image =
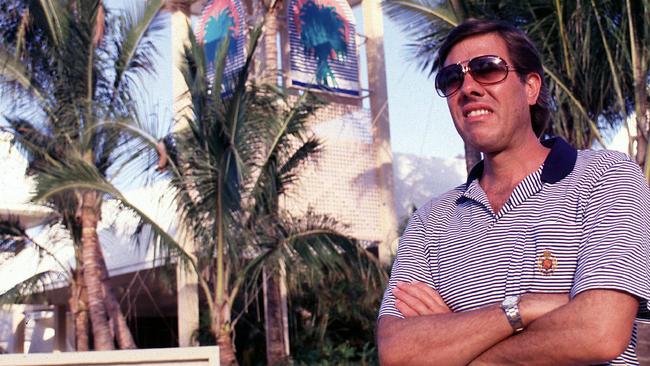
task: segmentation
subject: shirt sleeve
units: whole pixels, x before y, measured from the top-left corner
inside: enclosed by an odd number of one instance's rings
[[[425,229],[417,211],[410,219],[404,234],[400,237],[397,253],[391,271],[389,282],[384,294],[378,317],[386,316],[387,315],[404,318],[400,311],[395,307],[395,300],[392,290],[395,288],[398,281],[405,282],[420,281],[434,288],[434,284],[425,249],[426,240]]]
[[[578,254],[578,262],[571,297],[589,289],[610,289],[623,291],[640,298],[642,305],[646,305],[650,295],[650,189],[637,164],[629,159],[612,164],[600,177],[593,187],[584,207],[583,230],[584,234]]]

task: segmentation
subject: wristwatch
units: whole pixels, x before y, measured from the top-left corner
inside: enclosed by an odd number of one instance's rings
[[[501,304],[501,308],[502,308],[510,324],[514,331],[514,333],[518,333],[524,329],[524,325],[521,318],[518,305],[520,300],[520,296],[507,296]]]

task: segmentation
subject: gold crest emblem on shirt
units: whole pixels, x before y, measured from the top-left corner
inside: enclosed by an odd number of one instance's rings
[[[537,261],[539,270],[543,275],[547,276],[552,274],[556,270],[557,266],[557,258],[547,249],[539,256]]]

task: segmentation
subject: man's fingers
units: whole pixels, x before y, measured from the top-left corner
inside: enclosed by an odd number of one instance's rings
[[[414,310],[420,315],[428,315],[446,313],[451,312],[437,292],[424,283],[412,283],[398,282],[396,287],[393,291],[394,296]]]
[[[426,303],[425,303],[419,298],[407,292],[402,290],[398,288],[393,289],[393,293],[397,300],[408,305],[412,309],[416,311],[418,315],[425,315],[432,314],[433,312]]]
[[[446,304],[442,298],[438,293],[438,292],[431,287],[425,283],[417,281],[411,284],[415,286],[419,289],[423,291],[434,300],[436,304],[440,306],[448,309],[447,305]]]
[[[397,309],[401,312],[403,316],[408,317],[410,317],[419,316],[420,314],[408,305],[398,299],[396,299],[395,304]]]
[[[431,310],[435,309],[438,305],[435,300],[435,299],[431,297],[430,293],[426,291],[419,286],[415,285],[414,283],[408,284],[404,284],[398,283],[398,289],[417,299],[425,305]]]
[[[397,287],[400,290],[417,299],[424,304],[425,304],[430,313],[440,313],[449,312],[448,308],[442,299],[437,293],[437,292],[427,285],[427,284],[419,282],[407,283],[402,283],[398,282]]]

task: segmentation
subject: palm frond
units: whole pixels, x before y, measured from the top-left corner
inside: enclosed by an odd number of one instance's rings
[[[382,0],[382,7],[387,16],[398,23],[414,43],[409,44],[408,47],[415,60],[418,60],[421,70],[427,70],[432,66],[433,58],[440,44],[449,31],[455,26],[459,24],[463,21],[454,11],[453,7],[446,1],[429,0]]]
[[[300,169],[307,163],[309,159],[315,159],[322,150],[322,144],[319,139],[313,137],[301,144],[301,145],[285,162],[279,169],[277,174],[279,193],[282,194],[286,193],[291,186],[298,180]]]
[[[270,118],[268,114],[261,116],[260,125],[256,130],[261,139],[259,144],[262,155],[257,160],[256,167],[258,171],[251,182],[246,183],[249,194],[258,206],[257,210],[266,211],[260,206],[272,201],[271,197],[276,197],[286,191],[290,183],[294,182],[296,169],[305,161],[320,151],[319,140],[308,136],[308,120],[324,104],[309,93],[305,93],[293,103],[279,90],[271,86],[267,86],[264,93],[268,98],[266,109],[275,111]]]
[[[65,40],[67,35],[67,29],[66,24],[68,20],[68,15],[65,8],[60,1],[54,0],[35,0],[31,1],[39,6],[32,6],[32,12],[34,15],[34,21],[39,23],[39,28],[46,30],[52,43],[56,47],[61,46]]]
[[[15,255],[19,253],[24,249],[28,242],[28,237],[25,229],[18,217],[9,216],[7,218],[0,220],[0,252],[7,252]]]
[[[20,60],[1,46],[0,47],[0,76],[4,82],[11,84],[15,84],[19,86],[21,91],[25,92],[27,95],[31,95],[37,98],[43,106],[47,106],[47,100],[44,94],[41,92],[40,87],[32,77],[30,72]]]
[[[242,114],[246,113],[246,109],[241,107],[245,106],[245,100],[246,86],[255,51],[260,38],[263,33],[261,24],[251,30],[249,34],[249,38],[247,50],[247,57],[243,67],[238,76],[237,83],[232,96],[226,108],[226,122],[225,131],[230,139],[231,145],[234,145],[234,139],[239,133],[240,128],[242,128]]]
[[[33,275],[15,285],[0,295],[0,304],[12,304],[30,302],[40,301],[42,292],[53,287],[54,284],[56,284],[67,281],[64,273],[55,271],[45,271]]]
[[[69,159],[64,162],[53,162],[49,164],[47,169],[40,173],[33,199],[34,202],[44,201],[50,198],[71,190],[91,190],[101,192],[119,201],[122,205],[135,213],[152,231],[152,243],[160,247],[158,252],[167,255],[177,256],[182,261],[188,263],[196,270],[196,261],[192,254],[187,252],[155,219],[147,215],[145,211],[134,204],[104,177],[100,173],[94,165],[86,161],[79,156],[75,159]]]
[[[114,94],[122,90],[122,84],[125,82],[127,73],[132,72],[151,71],[151,60],[156,50],[149,38],[151,34],[160,29],[161,25],[156,24],[156,18],[165,3],[161,0],[150,0],[145,2],[140,2],[133,6],[132,11],[127,12],[120,23],[120,28],[118,38],[115,44],[117,51],[117,58],[115,62],[115,77],[113,83]]]
[[[314,280],[326,277],[353,278],[360,275],[368,280],[368,285],[374,287],[382,286],[386,279],[386,275],[378,261],[355,240],[342,232],[342,225],[329,216],[316,214],[309,209],[305,215],[298,217],[293,216],[285,212],[279,216],[271,215],[267,216],[256,223],[259,237],[259,245],[262,252],[251,261],[243,270],[243,274],[236,277],[254,282],[261,273],[262,267],[271,268],[279,268],[277,263],[281,261],[285,263],[288,272],[294,271],[298,272],[307,269],[311,272]]]

